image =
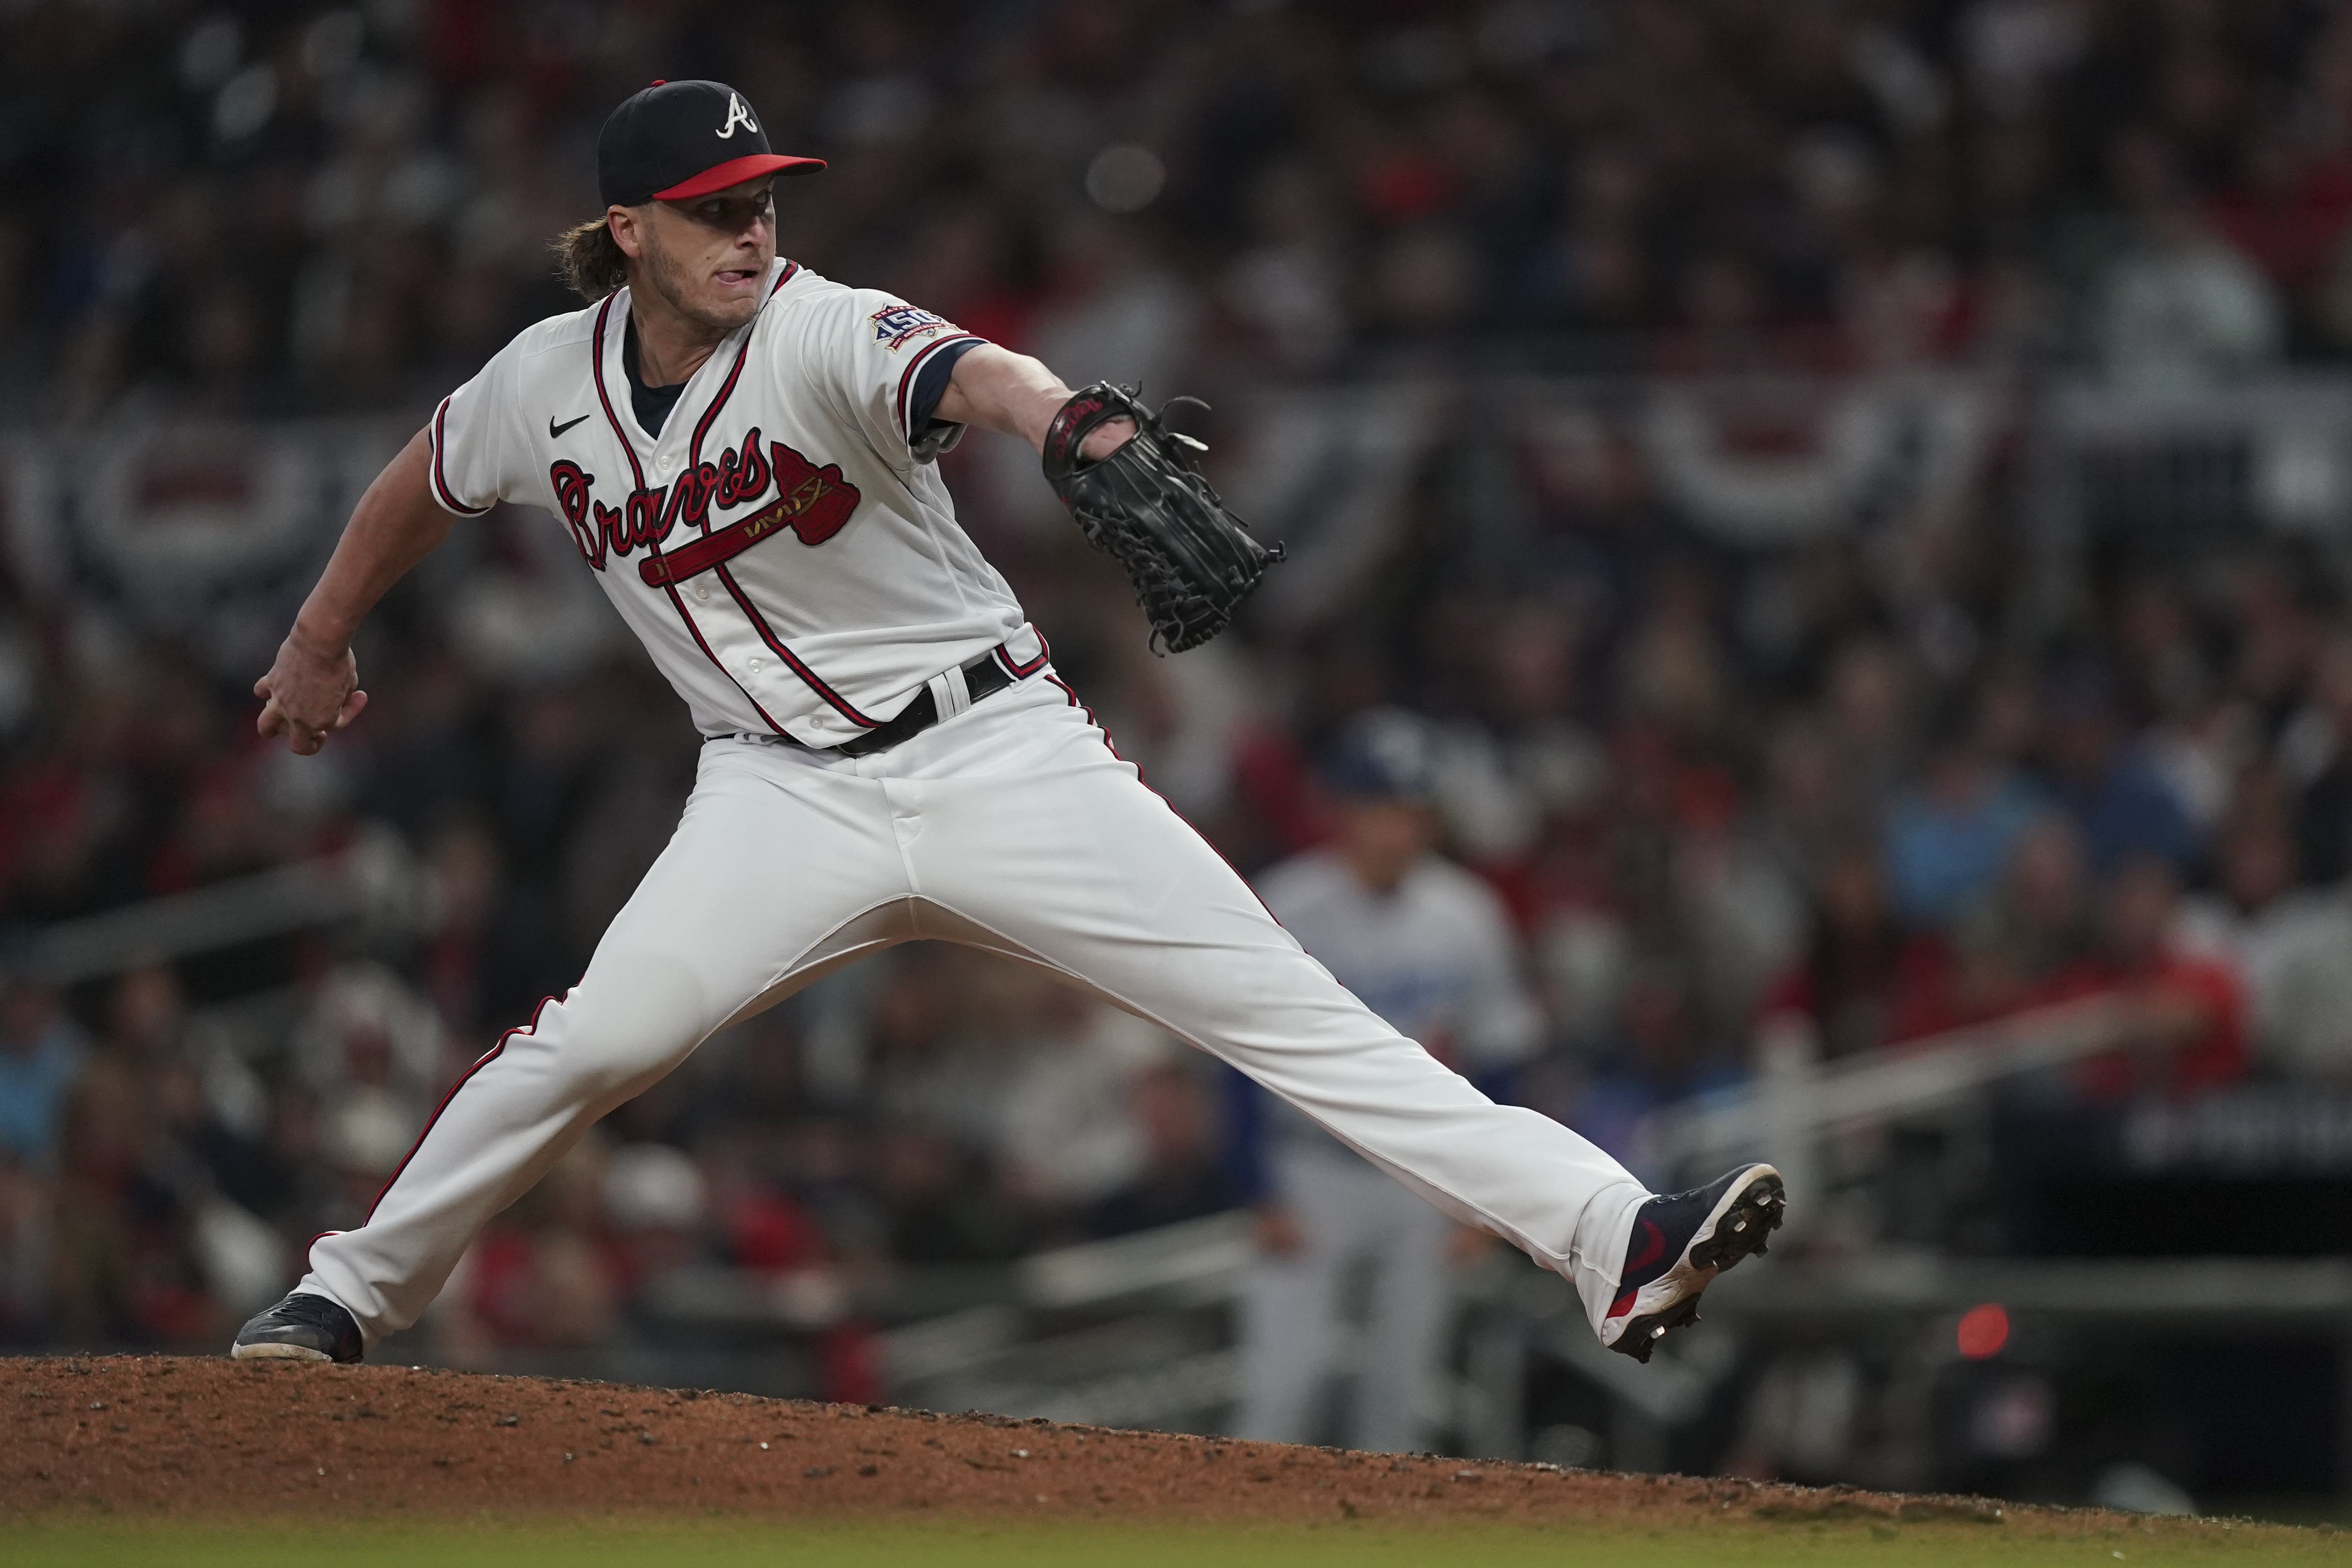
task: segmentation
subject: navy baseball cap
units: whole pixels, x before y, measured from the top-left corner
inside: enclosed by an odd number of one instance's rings
[[[1391,706],[1369,709],[1349,722],[1325,759],[1322,773],[1331,790],[1343,797],[1362,800],[1389,799],[1427,803],[1435,798],[1439,764],[1437,737],[1431,725],[1415,714]]]
[[[722,83],[706,80],[656,81],[623,102],[610,114],[598,138],[600,194],[607,205],[636,206],[656,199],[676,200],[708,194],[763,174],[793,175],[815,172],[826,167],[823,160],[772,152],[764,128],[740,92]]]

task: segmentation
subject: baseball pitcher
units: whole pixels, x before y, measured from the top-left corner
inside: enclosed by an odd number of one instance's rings
[[[1777,1173],[1750,1165],[1693,1194],[1654,1197],[1603,1151],[1533,1111],[1498,1106],[1362,1006],[1276,925],[1237,875],[1116,754],[999,575],[961,530],[933,459],[971,424],[1028,441],[1089,539],[1120,558],[1162,643],[1178,650],[1213,635],[1269,560],[1192,467],[1193,445],[1116,387],[1071,392],[1046,369],[902,300],[829,281],[775,254],[772,186],[824,165],[772,152],[752,107],[722,83],[656,82],[613,112],[597,144],[604,216],[565,236],[564,265],[589,307],[527,329],[442,404],[365,493],[257,692],[260,732],[312,755],[364,710],[351,640],[368,610],[456,525],[506,500],[547,509],[690,709],[705,738],[697,781],[675,835],[603,938],[580,982],[502,1038],[450,1091],[359,1228],[319,1238],[295,1292],[239,1331],[234,1355],[352,1361],[422,1313],[482,1225],[530,1187],[592,1124],[676,1067],[704,1039],[865,954],[916,938],[960,941],[1040,967],[1223,1058],[1449,1216],[1504,1237],[1573,1283],[1601,1341],[1643,1359],[1721,1269],[1762,1248],[1784,1202]]]

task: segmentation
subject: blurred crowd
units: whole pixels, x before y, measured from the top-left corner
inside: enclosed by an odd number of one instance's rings
[[[1655,1111],[1782,1059],[1853,1060],[2046,1004],[2121,997],[2125,1043],[2043,1087],[2072,1109],[2196,1103],[2241,1084],[2352,1082],[2352,610],[2324,548],[2259,540],[2091,551],[2062,600],[2028,612],[2016,425],[2039,379],[2064,373],[2167,393],[2352,347],[2352,10],[2312,0],[1502,0],[1496,4],[669,5],[382,0],[358,6],[19,4],[0,13],[0,413],[20,428],[105,430],[191,415],[418,414],[526,322],[562,308],[545,242],[593,210],[592,138],[609,105],[652,77],[715,76],[745,90],[779,147],[833,161],[780,199],[781,248],[828,275],[891,289],[1084,380],[1210,391],[1493,366],[1658,377],[1771,370],[1832,377],[1941,366],[1992,385],[2001,434],[1964,483],[1775,549],[1727,542],[1675,502],[1641,442],[1604,435],[1566,481],[1502,427],[1457,411],[1404,482],[1403,522],[1332,612],[1271,609],[1209,650],[1153,661],[1116,575],[968,448],[947,460],[969,519],[1126,754],[1253,877],[1328,839],[1336,808],[1318,764],[1351,717],[1381,706],[1423,715],[1440,758],[1427,803],[1444,849],[1500,895],[1541,1027],[1508,1092],[1646,1166]],[[697,753],[684,714],[634,651],[583,635],[558,662],[502,660],[447,574],[396,591],[362,641],[369,711],[318,760],[272,756],[252,737],[249,658],[26,571],[51,546],[15,490],[0,617],[0,925],[19,948],[52,925],[390,836],[425,892],[403,934],[275,936],[55,988],[19,977],[0,993],[0,1334],[18,1341],[212,1345],[283,1283],[307,1237],[356,1221],[463,1065],[566,985],[674,822]],[[871,1331],[909,1281],[1218,1212],[1242,1198],[1220,1084],[1203,1059],[1118,1013],[961,950],[926,946],[874,958],[726,1036],[613,1118],[474,1249],[435,1322],[454,1354],[656,1336],[679,1297],[737,1291],[803,1332],[824,1390],[863,1399],[879,1387]],[[545,519],[506,509],[452,548],[481,571],[547,565]]]
[[[1202,350],[1234,372],[1324,372],[1467,340],[1528,346],[1573,332],[1576,355],[1620,363],[1886,362],[1927,356],[2076,357],[2137,382],[2169,383],[2352,345],[2352,27],[2328,0],[1503,0],[1470,6],[1294,3],[761,5],[370,0],[358,5],[56,3],[13,5],[0,22],[0,391],[12,411],[92,418],[130,406],[299,411],[429,404],[526,323],[567,305],[546,265],[547,236],[593,213],[592,141],[608,107],[656,74],[724,78],[757,104],[775,144],[833,161],[780,204],[782,248],[821,272],[897,290],[993,340],[1046,348],[1081,377],[1110,364],[1155,382]]]

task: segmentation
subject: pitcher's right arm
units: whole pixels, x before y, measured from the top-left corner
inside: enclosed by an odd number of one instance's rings
[[[322,575],[306,600],[269,672],[253,688],[265,704],[256,726],[263,737],[285,737],[294,753],[308,756],[320,751],[330,735],[355,720],[366,705],[351,644],[359,624],[385,592],[445,539],[456,518],[435,501],[428,488],[432,450],[427,432],[421,430],[375,478],[358,503]]]

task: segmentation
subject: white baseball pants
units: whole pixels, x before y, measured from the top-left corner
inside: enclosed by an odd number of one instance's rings
[[[1503,1236],[1574,1284],[1595,1324],[1608,1308],[1637,1207],[1649,1195],[1612,1156],[1538,1112],[1497,1105],[1364,1008],[1273,920],[1243,881],[1123,760],[1049,669],[878,755],[856,760],[772,742],[721,738],[703,746],[698,779],[675,835],[604,936],[579,984],[503,1039],[451,1092],[362,1228],[317,1239],[299,1291],[331,1297],[353,1313],[371,1343],[417,1320],[483,1225],[530,1188],[593,1123],[677,1066],[704,1039],[864,954],[918,937],[958,941],[1039,965],[1234,1064],[1452,1218]]]

